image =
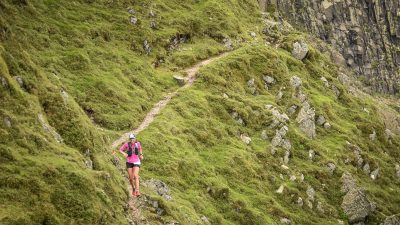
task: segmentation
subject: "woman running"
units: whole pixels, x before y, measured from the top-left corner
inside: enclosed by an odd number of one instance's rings
[[[132,195],[136,197],[140,196],[139,185],[139,171],[141,163],[141,160],[143,160],[143,157],[142,150],[140,142],[136,140],[136,138],[134,134],[130,134],[129,137],[129,142],[126,143],[121,146],[120,151],[124,156],[126,159],[126,164],[130,183],[132,187]]]

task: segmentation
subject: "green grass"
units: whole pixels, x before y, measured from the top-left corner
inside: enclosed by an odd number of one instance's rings
[[[391,145],[384,137],[384,126],[374,97],[352,95],[337,80],[337,68],[313,46],[304,62],[292,58],[290,54],[293,42],[308,36],[295,31],[275,36],[281,47],[277,49],[263,45],[261,33],[262,27],[257,1],[149,1],[51,1],[11,1],[0,2],[0,78],[6,80],[7,86],[0,85],[0,169],[0,224],[127,224],[124,209],[127,197],[126,182],[111,162],[109,145],[122,132],[138,126],[151,107],[168,93],[179,88],[172,77],[199,61],[226,51],[222,43],[223,38],[231,38],[236,50],[200,70],[197,81],[191,88],[180,91],[149,127],[139,134],[146,156],[141,174],[143,179],[159,178],[170,186],[173,201],[166,201],[144,187],[143,193],[160,202],[166,213],[161,218],[149,210],[143,210],[143,215],[154,225],[176,220],[183,224],[202,224],[201,215],[207,216],[212,224],[278,224],[281,217],[290,218],[294,224],[337,224],[337,219],[346,219],[340,208],[341,198],[339,179],[343,171],[351,171],[360,185],[366,189],[371,200],[377,203],[377,211],[371,216],[369,224],[379,223],[385,216],[400,212],[399,183],[394,176],[394,166],[400,142],[397,136]],[[293,115],[288,123],[292,152],[288,170],[281,169],[281,159],[286,151],[280,148],[274,157],[269,153],[275,129],[267,129],[273,118],[264,106],[271,103],[284,113],[293,103],[301,106],[288,82],[293,75],[301,77],[304,90],[317,115],[323,115],[332,125],[330,131],[317,127],[317,139],[311,141],[299,130]],[[352,165],[343,163],[349,155],[345,141],[359,145],[372,168],[381,167],[381,177],[374,182]],[[298,197],[306,198],[306,190],[310,184],[316,191],[316,201],[322,202],[326,213],[322,214],[305,206],[298,208],[295,203]],[[39,123],[38,114],[42,114],[64,141],[60,143]],[[322,75],[342,92],[339,98],[321,82]],[[264,74],[276,78],[276,83],[266,91],[262,78]],[[171,51],[169,45],[176,36],[185,36],[186,40]],[[128,9],[134,9],[139,22],[135,25],[130,25]],[[246,83],[250,78],[254,79],[258,95],[252,95]],[[245,123],[244,127],[234,121],[230,114],[237,111]],[[316,149],[318,156],[315,162],[308,161],[308,149]],[[332,161],[338,166],[333,176],[329,175],[326,165]],[[240,134],[247,134],[253,139],[249,146],[240,141]],[[146,39],[152,48],[150,54],[145,53],[142,45]],[[290,181],[289,177],[294,174],[299,178],[304,173],[304,182]],[[275,95],[283,87],[284,97],[277,103]],[[371,142],[368,136],[374,129],[377,133],[377,141]],[[281,184],[286,185],[283,196],[275,193]],[[24,82],[23,88],[15,81],[14,76],[20,76]],[[84,162],[89,159],[93,161],[93,169],[86,168]],[[268,140],[261,140],[261,130],[267,130]],[[257,40],[252,41],[249,34],[252,30],[257,32]],[[69,94],[68,101],[63,100],[62,90]],[[156,21],[156,29],[149,28],[152,20]],[[368,108],[370,113],[363,112],[363,107]],[[155,13],[154,17],[149,15],[150,9]],[[12,122],[8,128],[4,120]],[[155,65],[160,58],[164,63]]]

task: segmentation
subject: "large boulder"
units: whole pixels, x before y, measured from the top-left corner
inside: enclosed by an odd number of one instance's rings
[[[348,217],[350,225],[351,224],[357,223],[359,222],[363,222],[367,216],[371,213],[373,208],[365,193],[362,189],[358,188],[352,188],[354,189],[350,189],[344,197],[341,206],[343,210]]]
[[[303,60],[306,56],[309,50],[308,45],[302,41],[298,42],[295,42],[293,45],[292,56],[299,60]]]
[[[316,137],[315,118],[315,110],[312,108],[311,107],[307,101],[305,102],[304,102],[302,107],[296,119],[296,121],[299,125],[299,127],[306,135],[308,137],[312,139]]]
[[[172,198],[170,194],[170,191],[167,185],[163,182],[159,180],[151,178],[152,179],[146,180],[147,181],[143,182],[143,185],[155,191],[156,192],[165,199],[167,200],[171,200]]]

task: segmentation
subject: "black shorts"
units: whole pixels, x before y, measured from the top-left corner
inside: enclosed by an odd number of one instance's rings
[[[126,162],[126,166],[127,168],[140,167],[140,164],[137,164]]]

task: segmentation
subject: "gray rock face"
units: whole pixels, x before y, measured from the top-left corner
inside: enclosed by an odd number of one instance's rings
[[[341,56],[336,58],[346,62],[347,66],[356,71],[357,75],[364,76],[373,90],[380,92],[393,94],[400,91],[400,82],[398,70],[400,63],[400,54],[397,50],[400,45],[400,23],[398,22],[400,7],[399,1],[363,1],[341,0],[330,1],[328,0],[298,0],[295,5],[291,0],[264,0],[260,7],[265,10],[272,5],[277,9],[279,13],[293,24],[303,27],[321,39],[329,43],[340,52]],[[302,59],[305,56],[304,51],[297,51],[296,58]],[[299,43],[296,49],[303,49]]]
[[[299,60],[303,60],[306,56],[309,50],[307,44],[301,41],[299,42],[295,42],[293,45],[292,56]]]
[[[315,117],[315,110],[312,108],[310,106],[308,102],[304,102],[302,107],[296,119],[296,121],[299,125],[299,127],[306,135],[308,137],[312,139],[316,137],[316,133],[315,122],[314,123]]]
[[[328,81],[325,77],[321,77],[320,80],[324,83],[325,87],[329,88],[330,86],[330,85]]]
[[[374,132],[370,134],[369,137],[371,141],[374,141],[376,138],[376,134],[375,130],[372,131]]]
[[[348,217],[351,224],[361,222],[363,222],[365,219],[372,211],[371,203],[369,201],[365,193],[361,189],[357,188],[354,188],[349,190],[345,196],[343,197],[343,201],[341,205],[345,213]]]
[[[379,225],[400,225],[400,218],[398,216],[394,215],[387,217],[384,221],[384,222]]]
[[[151,180],[145,180],[147,181],[143,182],[143,185],[152,189],[158,193],[159,195],[163,197],[167,200],[171,200],[172,198],[170,194],[170,192],[168,186],[163,182],[159,180],[153,179],[149,179]]]
[[[301,78],[300,78],[297,76],[293,76],[292,78],[291,76],[290,83],[292,86],[292,87],[297,88],[301,86],[302,82]]]

